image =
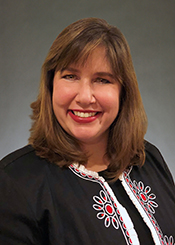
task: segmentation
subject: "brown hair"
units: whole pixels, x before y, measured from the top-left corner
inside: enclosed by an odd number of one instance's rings
[[[70,135],[61,127],[54,114],[52,106],[52,101],[53,79],[55,71],[63,69],[73,62],[85,61],[90,53],[97,47],[102,44],[106,49],[106,54],[116,78],[122,85],[120,108],[119,114],[110,127],[108,143],[106,153],[110,162],[108,168],[110,177],[118,177],[120,173],[130,165],[142,165],[145,159],[144,144],[144,137],[147,127],[147,120],[142,102],[132,61],[128,45],[122,33],[115,27],[110,25],[104,20],[96,18],[88,18],[77,21],[65,28],[58,36],[52,45],[47,56],[42,68],[40,87],[40,91],[37,100],[30,105],[33,110],[32,118],[33,122],[31,129],[31,134],[28,142],[35,148],[37,155],[46,158],[51,162],[55,163],[60,166],[68,166],[73,162],[77,162],[81,164],[85,164],[88,158],[81,149],[80,142]]]

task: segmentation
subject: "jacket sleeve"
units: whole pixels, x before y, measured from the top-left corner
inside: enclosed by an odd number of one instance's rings
[[[17,186],[17,183],[10,178],[3,170],[0,170],[0,244],[3,245],[36,244],[41,244],[41,232],[38,226],[37,222],[31,209],[25,197],[24,193],[21,192],[21,186]]]

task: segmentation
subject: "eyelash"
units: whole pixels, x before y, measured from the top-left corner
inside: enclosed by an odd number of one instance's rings
[[[68,74],[66,75],[65,75],[61,78],[72,80],[76,79],[76,76],[72,74]]]
[[[98,82],[102,84],[107,84],[112,83],[108,80],[103,78],[97,77],[94,81],[94,82]],[[78,79],[76,75],[72,74],[67,74],[61,77],[68,80],[74,80]]]
[[[111,83],[109,80],[101,78],[97,78],[96,81],[98,81],[103,84],[106,84]]]

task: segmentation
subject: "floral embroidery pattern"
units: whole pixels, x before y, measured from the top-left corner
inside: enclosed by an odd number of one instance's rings
[[[75,174],[81,178],[94,182],[99,183],[103,189],[99,191],[99,195],[92,196],[94,201],[93,207],[97,212],[97,218],[100,220],[104,220],[104,225],[107,229],[111,225],[116,229],[121,229],[125,238],[126,244],[135,244],[135,241],[132,241],[133,235],[128,233],[126,226],[123,220],[122,216],[120,212],[121,211],[118,205],[114,195],[112,193],[112,196],[108,185],[104,182],[103,178],[99,177],[97,173],[89,171],[77,165],[72,164],[69,168]],[[158,207],[156,200],[156,195],[151,192],[151,186],[145,186],[142,181],[136,182],[135,180],[131,180],[130,175],[131,169],[124,172],[121,178],[123,186],[133,202],[136,206],[140,213],[141,208],[144,214],[143,217],[148,219],[151,222],[148,226],[153,233],[153,237],[155,244],[166,245],[175,245],[174,241],[173,236],[168,237],[168,236],[163,234],[158,223],[157,222],[154,216],[155,212]],[[134,197],[130,196],[131,192]],[[136,241],[136,244],[139,244],[139,242]]]
[[[137,183],[134,179],[133,184],[133,192],[138,196],[136,197],[140,200],[141,204],[145,206],[151,213],[155,213],[154,207],[155,208],[159,207],[158,206],[158,204],[154,201],[152,200],[156,199],[156,195],[152,193],[149,192],[151,192],[151,188],[148,186],[144,187],[144,186],[143,182],[139,182]]]
[[[100,219],[104,219],[104,223],[105,227],[109,227],[111,223],[115,229],[118,229],[119,227],[119,223],[118,223],[115,211],[112,206],[111,202],[107,199],[105,192],[102,189],[100,192],[100,197],[96,196],[93,197],[93,200],[97,203],[93,205],[93,208],[98,211],[97,218]]]
[[[141,205],[146,213],[152,224],[155,229],[156,233],[157,233],[160,244],[165,245],[175,245],[173,237],[171,236],[168,238],[166,235],[164,236],[161,230],[159,225],[156,220],[154,216],[155,212],[155,208],[159,207],[157,206],[159,205],[155,202],[156,196],[155,194],[151,193],[151,188],[148,186],[145,187],[143,183],[144,182],[139,181],[138,183],[134,180],[132,181],[129,175],[130,171],[125,171],[123,175],[125,182],[129,188],[130,188]]]
[[[123,231],[125,235],[125,238],[127,242],[127,244],[133,244],[132,239],[131,241],[130,235],[124,222],[119,210],[117,209],[117,205],[114,201],[112,197],[108,198],[105,192],[106,191],[101,190],[99,194],[99,196],[94,196],[93,199],[95,202],[95,204],[93,206],[94,209],[98,211],[97,216],[98,219],[104,219],[104,224],[107,229],[112,223],[112,226],[116,229],[118,229],[120,225],[120,227]]]
[[[116,230],[120,228],[124,236],[127,245],[135,244],[139,244],[138,242],[133,242],[133,240],[135,241],[137,238],[130,235],[124,222],[121,214],[116,203],[110,194],[104,183],[104,179],[103,178],[98,176],[98,174],[94,172],[94,173],[87,170],[82,167],[78,167],[78,166],[73,164],[69,166],[69,167],[72,172],[81,178],[85,179],[86,180],[96,182],[100,184],[102,188],[103,189],[99,192],[99,196],[93,196],[93,199],[95,203],[93,207],[97,212],[98,210],[97,217],[97,218],[101,220],[104,219],[104,224],[107,229],[112,223],[112,225]]]

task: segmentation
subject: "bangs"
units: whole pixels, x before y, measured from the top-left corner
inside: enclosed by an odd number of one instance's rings
[[[106,58],[109,62],[115,78],[122,84],[122,81],[121,70],[119,66],[119,60],[120,58],[116,53],[112,45],[111,45],[100,39],[99,39],[92,42],[86,41],[88,42],[84,44],[80,41],[81,42],[75,42],[70,46],[65,49],[60,55],[57,61],[57,65],[55,71],[60,71],[65,69],[72,64],[83,66],[86,62],[88,58],[97,47],[101,46],[105,48],[106,52]]]
[[[90,54],[99,46],[103,46],[106,50],[106,57],[110,64],[114,75],[117,80],[123,85],[125,71],[124,63],[127,63],[127,59],[126,54],[127,50],[127,45],[125,45],[125,39],[119,30],[108,25],[104,22],[99,21],[99,23],[94,24],[93,20],[87,23],[86,22],[84,27],[81,25],[76,24],[67,28],[57,37],[52,46],[49,53],[47,71],[50,70],[53,72],[65,69],[71,64],[76,64],[83,66],[87,60]]]
[[[64,49],[58,58],[56,67],[56,71],[61,70],[66,68],[71,64],[79,64],[84,65],[87,60],[89,56],[95,49],[96,48],[101,45],[101,40],[97,40],[93,42],[82,43],[81,40],[79,42],[75,42],[70,45]],[[104,46],[103,44],[102,46]]]

